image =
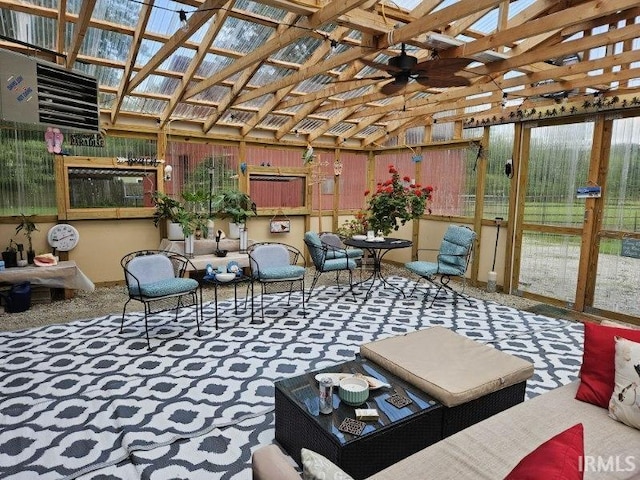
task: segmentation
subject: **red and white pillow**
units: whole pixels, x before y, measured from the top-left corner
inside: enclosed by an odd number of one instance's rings
[[[580,384],[576,395],[576,399],[605,408],[609,408],[609,403],[614,390],[615,376],[615,357],[616,353],[615,342],[616,336],[635,342],[640,342],[640,330],[618,327],[607,326],[590,323],[585,323],[585,334],[582,366],[580,372]]]

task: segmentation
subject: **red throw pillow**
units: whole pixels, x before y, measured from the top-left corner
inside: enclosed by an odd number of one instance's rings
[[[584,453],[583,425],[579,423],[551,438],[521,460],[507,476],[504,480],[583,480],[582,460]]]
[[[615,336],[619,336],[634,342],[640,342],[640,330],[636,330],[622,327],[612,327],[589,323],[584,323],[584,339],[583,360],[580,372],[580,384],[575,398],[579,400],[599,406],[603,408],[608,408],[609,402],[614,389],[615,375]]]

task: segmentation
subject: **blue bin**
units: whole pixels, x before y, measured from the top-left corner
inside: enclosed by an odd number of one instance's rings
[[[0,293],[0,295],[5,305],[5,311],[9,313],[16,313],[25,311],[29,309],[31,305],[31,287],[30,282],[23,282],[12,285],[7,293]]]

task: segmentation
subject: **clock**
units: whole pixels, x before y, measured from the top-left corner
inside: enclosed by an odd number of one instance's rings
[[[47,239],[50,246],[59,251],[70,251],[76,246],[79,240],[79,233],[76,228],[68,224],[57,224],[48,231]]]

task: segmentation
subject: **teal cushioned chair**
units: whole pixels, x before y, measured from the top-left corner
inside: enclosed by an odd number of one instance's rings
[[[330,244],[323,241],[318,233],[309,231],[305,233],[304,240],[315,268],[315,272],[308,298],[309,299],[320,275],[327,272],[336,272],[336,282],[339,287],[339,275],[341,271],[347,271],[349,276],[349,284],[351,293],[355,296],[353,289],[353,271],[356,267],[356,263],[355,259],[350,257],[347,249],[334,247]]]
[[[286,244],[273,242],[263,242],[249,246],[248,252],[252,280],[259,283],[261,288],[261,317],[264,322],[264,297],[267,292],[277,292],[288,291],[287,305],[291,305],[291,296],[295,286],[299,286],[302,297],[302,315],[306,317],[304,287],[304,281],[306,269],[306,262],[301,252],[294,247]]]
[[[454,296],[461,295],[471,304],[470,299],[461,293],[456,292],[448,285],[452,277],[460,277],[463,281],[463,285],[466,280],[465,274],[469,263],[476,235],[469,227],[450,225],[445,233],[435,262],[417,260],[404,264],[408,270],[436,286],[437,290],[431,302],[431,307],[443,288],[452,292]],[[422,253],[431,249],[419,249],[417,252],[418,256]],[[417,282],[412,293],[418,286]],[[425,300],[429,297],[427,292]]]
[[[200,335],[199,323],[202,316],[202,293],[200,284],[196,280],[184,277],[188,270],[196,270],[188,258],[178,253],[158,250],[145,250],[129,253],[120,260],[124,273],[129,298],[123,308],[120,333],[122,333],[127,305],[132,300],[141,302],[144,306],[145,329],[148,347],[151,350],[148,326],[148,316],[154,314],[175,309],[175,318],[177,320],[180,308],[190,306],[195,306],[195,316],[198,335]]]
[[[337,234],[332,232],[322,232],[318,234],[322,243],[335,248],[327,250],[327,258],[331,259],[334,258],[343,258],[346,254],[346,257],[356,260],[356,262],[364,256],[364,251],[361,249],[348,247],[342,242],[342,238]]]

